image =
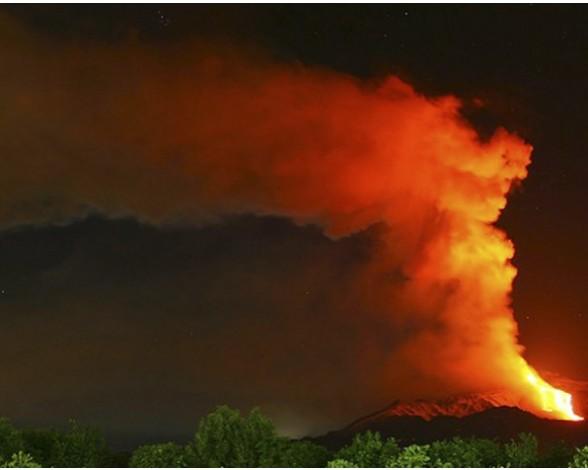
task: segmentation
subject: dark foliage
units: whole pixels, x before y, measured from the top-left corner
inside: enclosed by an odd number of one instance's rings
[[[588,447],[575,448],[562,441],[542,448],[534,435],[525,432],[505,443],[490,439],[456,437],[451,439],[438,440],[425,445],[412,444],[401,447],[394,438],[385,439],[377,432],[366,431],[356,434],[349,444],[332,453],[322,446],[310,440],[293,440],[278,436],[272,422],[256,409],[245,415],[226,406],[221,406],[200,421],[193,440],[186,445],[169,442],[140,446],[131,453],[114,453],[109,450],[104,438],[98,430],[71,421],[68,430],[42,429],[18,429],[5,419],[0,419],[0,467],[139,467],[143,468],[198,467],[325,467],[333,468],[354,467],[550,467],[588,467]]]

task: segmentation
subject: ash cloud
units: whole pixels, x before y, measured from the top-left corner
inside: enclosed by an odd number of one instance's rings
[[[130,217],[163,230],[185,226],[202,227],[237,214],[287,217],[300,226],[314,225],[338,248],[365,240],[359,262],[339,267],[340,278],[316,283],[325,289],[324,302],[311,311],[329,320],[321,323],[349,338],[330,347],[316,343],[307,350],[287,352],[300,358],[299,371],[305,390],[316,387],[313,397],[293,396],[283,400],[291,407],[299,400],[315,414],[333,396],[336,403],[326,410],[326,421],[342,417],[351,400],[383,404],[396,398],[499,388],[520,392],[524,385],[513,375],[521,351],[510,306],[510,289],[515,270],[510,263],[514,250],[506,235],[493,226],[514,183],[524,178],[532,149],[519,138],[500,129],[485,142],[460,115],[460,101],[452,96],[426,98],[396,76],[372,83],[323,69],[276,63],[256,52],[200,42],[186,42],[160,45],[132,42],[114,45],[55,42],[31,34],[7,18],[2,18],[1,54],[4,62],[0,83],[3,107],[0,111],[0,142],[3,166],[0,176],[0,225],[9,230],[25,225],[68,224],[94,211],[111,218]],[[228,377],[255,371],[263,386],[248,387],[246,377],[240,382],[253,403],[259,396],[269,407],[281,405],[282,386],[264,400],[262,390],[271,390],[280,367],[265,364],[268,375],[259,374],[259,364],[232,361],[236,350],[268,347],[255,357],[280,358],[286,354],[269,327],[262,335],[268,343],[258,342],[259,330],[247,322],[247,308],[242,309],[239,329],[227,329],[222,369]],[[337,260],[337,256],[316,254],[297,269],[300,261],[287,261],[287,290],[274,285],[262,289],[274,267],[262,267],[244,279],[217,288],[256,289],[260,297],[278,296],[283,305],[296,305],[297,282]],[[347,345],[350,353],[331,367],[345,369],[338,387],[318,386],[321,375],[306,366]],[[288,319],[294,326],[310,313],[305,303]],[[229,257],[216,266],[231,272]],[[344,392],[346,386],[362,389],[361,395]]]

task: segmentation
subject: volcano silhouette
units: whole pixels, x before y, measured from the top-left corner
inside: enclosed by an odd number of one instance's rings
[[[531,432],[543,443],[548,444],[563,440],[571,446],[588,445],[588,423],[584,421],[579,422],[544,419],[516,407],[516,403],[503,393],[486,393],[455,396],[447,399],[435,401],[420,400],[409,402],[396,401],[386,408],[356,420],[341,430],[330,432],[314,440],[331,449],[337,449],[349,443],[355,434],[369,430],[378,432],[385,438],[394,437],[404,444],[423,444],[456,436],[498,439],[502,441],[517,437],[520,432]]]

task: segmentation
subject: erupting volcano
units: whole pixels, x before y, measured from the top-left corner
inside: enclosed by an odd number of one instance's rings
[[[2,50],[6,69],[15,72],[3,78],[2,104],[11,116],[0,129],[4,163],[0,178],[0,223],[4,228],[27,224],[69,223],[94,211],[108,217],[127,216],[153,226],[204,225],[238,213],[286,217],[301,225],[315,225],[334,241],[383,225],[378,242],[370,246],[369,261],[358,268],[348,293],[366,308],[357,314],[374,317],[396,337],[382,347],[365,346],[366,356],[356,360],[382,364],[381,376],[391,376],[400,365],[419,377],[433,377],[439,382],[471,391],[505,390],[524,408],[540,416],[561,420],[581,420],[573,408],[571,395],[550,385],[524,360],[511,305],[511,291],[516,269],[511,262],[515,248],[505,233],[495,226],[512,187],[526,177],[532,148],[519,137],[500,128],[487,141],[461,114],[462,102],[454,96],[427,97],[396,76],[370,82],[325,69],[278,63],[242,51],[205,44],[166,44],[146,48],[136,44],[87,48],[82,55],[75,47],[59,46],[47,51],[44,42],[36,37],[15,41],[23,31],[12,31]],[[19,77],[43,77],[37,87]],[[100,78],[80,82],[79,76]]]

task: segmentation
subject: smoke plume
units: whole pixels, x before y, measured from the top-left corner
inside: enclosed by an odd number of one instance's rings
[[[149,45],[134,42],[112,45],[45,42],[4,19],[0,46],[3,63],[1,75],[0,141],[3,166],[0,172],[0,225],[5,229],[21,225],[66,223],[95,210],[110,217],[130,216],[150,225],[206,224],[236,214],[280,215],[301,225],[315,224],[334,240],[378,226],[378,242],[373,244],[370,260],[354,272],[354,288],[344,296],[355,296],[397,335],[387,354],[383,369],[392,372],[398,366],[464,389],[505,389],[522,398],[530,392],[509,300],[516,269],[510,263],[514,248],[506,234],[494,226],[514,184],[526,176],[532,148],[516,136],[500,128],[485,142],[460,114],[460,100],[453,96],[427,98],[396,77],[370,82],[319,68],[276,63],[255,52],[204,43]]]

